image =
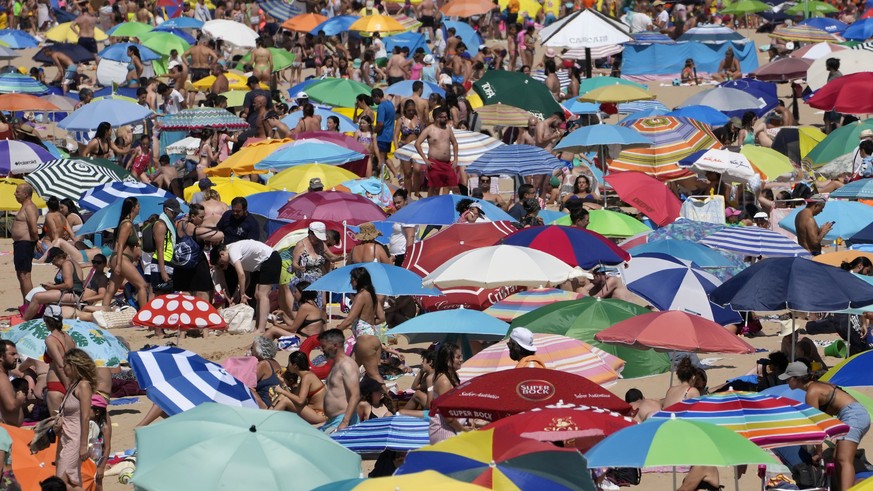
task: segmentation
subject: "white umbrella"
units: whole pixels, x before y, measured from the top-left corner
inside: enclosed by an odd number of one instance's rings
[[[547,37],[543,36],[543,45],[548,47],[565,48],[595,48],[603,46],[620,44],[633,41],[629,34],[629,27],[592,9],[585,9],[577,13],[570,15],[568,20]]]
[[[458,165],[463,166],[471,164],[488,151],[505,144],[493,137],[477,132],[455,129],[453,130],[458,146]],[[425,163],[417,151],[414,142],[403,146],[395,151],[395,156],[400,159],[421,164]],[[428,155],[429,145],[426,141],[422,143],[422,150],[425,155]]]
[[[747,157],[740,153],[722,149],[708,149],[690,165],[690,169],[701,175],[707,172],[716,172],[724,175],[726,180],[730,182],[749,182],[756,175],[755,171]],[[680,166],[685,166],[684,162],[680,161]]]
[[[873,68],[873,51],[861,50],[854,50],[853,49],[834,52],[827,56],[815,60],[807,71],[807,83],[811,90],[817,90],[824,86],[827,82],[828,76],[828,72],[826,68],[826,61],[830,58],[837,58],[840,62],[840,71],[843,75],[871,71]]]
[[[532,287],[542,287],[558,285],[572,279],[590,275],[579,268],[575,268],[547,253],[521,246],[499,245],[475,249],[460,254],[447,261],[424,278],[422,282],[423,286],[436,286],[442,289],[463,286],[490,288],[514,285]]]
[[[761,108],[765,106],[766,102],[747,93],[741,90],[725,87],[717,87],[712,89],[699,92],[686,99],[679,107],[684,107],[694,105],[702,105],[711,107],[722,112],[744,110],[752,110]]]
[[[256,41],[259,36],[255,31],[241,23],[229,20],[212,20],[206,22],[203,26],[202,30],[212,38],[217,40],[221,40],[236,46],[244,48],[254,48],[256,45]]]
[[[187,137],[168,146],[166,150],[168,154],[184,155],[196,152],[199,148],[202,142],[200,138],[192,137]]]

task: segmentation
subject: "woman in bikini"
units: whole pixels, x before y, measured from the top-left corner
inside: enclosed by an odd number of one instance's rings
[[[310,103],[306,103],[302,109],[302,116],[293,132],[294,138],[302,132],[317,131],[321,131],[321,120],[320,116],[315,115],[315,106]]]
[[[674,404],[684,400],[699,397],[703,394],[706,384],[706,377],[705,372],[693,365],[689,357],[683,357],[677,365],[676,370],[676,375],[681,384],[669,388],[662,402],[662,407],[666,408]]]
[[[385,264],[392,263],[384,247],[376,242],[376,238],[382,235],[371,222],[367,222],[360,225],[360,231],[355,235],[355,239],[360,242],[351,250],[350,264],[360,263],[377,262]]]
[[[280,396],[274,410],[286,410],[295,412],[309,424],[323,424],[326,420],[324,412],[325,385],[310,369],[309,359],[306,354],[297,350],[289,355],[287,367],[284,377],[287,385],[293,389],[289,392],[280,386],[275,390]]]
[[[462,358],[461,349],[454,343],[443,343],[438,350],[434,367],[435,371],[433,390],[430,394],[428,402],[451,390],[460,383],[457,373],[461,366]],[[430,415],[429,424],[430,443],[434,444],[466,431],[470,431],[472,427],[467,424],[466,420],[446,417],[438,414]]]
[[[318,292],[305,290],[311,284],[307,281],[299,281],[291,291],[294,300],[299,306],[295,314],[291,315],[281,310],[276,313],[285,321],[285,327],[274,326],[267,330],[264,336],[269,339],[274,340],[284,336],[298,336],[302,338],[317,336],[324,330],[327,320],[326,313],[318,305]]]
[[[209,128],[202,130],[200,146],[198,152],[199,159],[196,167],[197,177],[198,180],[202,179],[206,177],[205,170],[213,166],[216,162],[217,149],[214,147],[213,136],[213,131]]]
[[[81,152],[82,157],[94,157],[111,158],[112,155],[124,155],[130,152],[130,149],[123,149],[115,145],[111,140],[111,124],[108,122],[101,122],[98,126],[95,132],[95,136],[85,147]]]
[[[51,305],[46,308],[43,318],[49,333],[45,341],[46,348],[43,360],[49,367],[46,379],[46,393],[45,400],[50,414],[53,415],[57,413],[67,389],[70,385],[70,379],[64,369],[64,354],[77,347],[70,335],[63,331],[63,320],[59,306]]]
[[[372,116],[364,114],[357,118],[358,124],[358,128],[355,133],[355,139],[369,150],[370,158],[370,165],[367,165],[366,173],[364,177],[371,177],[375,163],[379,162],[380,156],[378,147],[375,136],[373,132]]]
[[[108,311],[112,303],[112,298],[125,280],[135,288],[137,301],[140,309],[146,305],[148,298],[147,284],[136,266],[141,254],[141,247],[138,228],[133,222],[140,210],[140,206],[136,197],[127,197],[123,202],[119,222],[115,229],[116,239],[115,250],[109,262],[111,275],[103,302],[103,308]]]
[[[359,421],[393,416],[396,412],[395,405],[386,392],[385,386],[374,380],[368,377],[364,377],[360,383],[360,401],[358,404],[358,411]]]
[[[422,123],[418,115],[415,101],[408,99],[403,103],[403,110],[398,122],[394,143],[396,148],[400,148],[404,145],[415,142],[423,128]],[[410,159],[399,158],[404,179],[404,186],[409,193],[418,193],[420,188],[421,180],[421,176],[424,171],[424,164],[415,163]]]
[[[84,290],[82,270],[78,263],[72,259],[60,248],[53,247],[48,251],[47,261],[56,266],[58,270],[53,283],[44,283],[40,285],[45,291],[35,294],[29,303],[23,316],[24,320],[34,319],[42,305],[55,304],[62,302],[75,302],[78,297]]]
[[[777,377],[781,380],[787,380],[790,389],[801,389],[805,391],[807,404],[837,418],[850,427],[849,432],[843,437],[837,440],[835,456],[836,474],[841,484],[840,489],[848,489],[854,485],[855,477],[854,461],[860,441],[870,428],[871,420],[867,409],[852,396],[840,387],[829,383],[816,381],[813,375],[809,374],[808,366],[801,362],[791,362],[785,372]],[[817,461],[822,457],[820,444],[812,460]]]
[[[381,333],[381,328],[385,318],[382,305],[378,300],[369,272],[364,267],[357,267],[350,272],[350,284],[357,292],[353,297],[351,309],[348,315],[337,328],[343,330],[350,327],[355,338],[361,335],[373,335],[378,337]]]

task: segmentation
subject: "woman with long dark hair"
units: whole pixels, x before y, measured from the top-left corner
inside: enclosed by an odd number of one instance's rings
[[[284,376],[286,384],[292,389],[288,391],[281,386],[276,388],[276,392],[281,396],[273,409],[293,411],[310,424],[320,424],[326,421],[324,412],[325,384],[311,370],[308,356],[299,350],[289,355],[288,362]]]
[[[318,302],[319,293],[315,291],[307,291],[306,289],[311,283],[307,281],[301,281],[291,288],[292,296],[298,307],[295,315],[289,319],[284,312],[280,311],[285,321],[285,327],[275,326],[268,329],[264,336],[272,340],[285,336],[298,336],[302,338],[317,336],[324,330],[327,320],[327,316],[323,309],[319,307]]]
[[[379,326],[384,323],[385,317],[382,305],[378,300],[369,272],[363,267],[353,268],[350,274],[350,284],[357,292],[353,297],[351,310],[346,318],[337,328],[341,330],[351,327],[355,338],[364,334],[378,336],[381,330]]]
[[[147,285],[142,275],[136,267],[141,254],[141,245],[139,237],[139,229],[133,222],[140,210],[140,206],[136,197],[128,197],[123,201],[122,209],[118,224],[115,229],[115,249],[109,262],[111,275],[103,302],[103,307],[106,311],[111,307],[112,298],[125,279],[136,289],[136,295],[139,308],[145,307],[148,299]]]
[[[110,123],[104,121],[99,124],[95,132],[95,136],[85,147],[81,152],[82,157],[95,157],[110,158],[114,152],[115,155],[124,155],[130,152],[130,149],[123,149],[117,146],[111,139],[112,133]]]
[[[434,384],[428,403],[439,396],[448,392],[460,384],[457,372],[461,365],[462,360],[461,349],[454,343],[442,343],[438,351],[434,365]],[[437,443],[460,433],[471,429],[462,419],[450,418],[437,414],[430,415],[429,430],[431,444]]]
[[[127,65],[128,72],[125,80],[122,85],[129,87],[139,87],[139,80],[143,73],[144,67],[138,47],[134,45],[130,45],[127,50],[127,54],[131,61]]]

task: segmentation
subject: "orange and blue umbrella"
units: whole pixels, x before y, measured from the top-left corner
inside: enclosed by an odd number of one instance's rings
[[[516,293],[494,304],[483,312],[503,321],[510,322],[520,316],[533,311],[540,307],[561,301],[574,300],[581,298],[584,294],[551,288],[544,288],[540,289],[532,289],[525,291]]]
[[[520,230],[503,239],[503,244],[522,246],[539,250],[552,255],[571,265],[589,269],[599,264],[615,265],[630,260],[630,254],[616,245],[611,241],[598,233],[568,226],[551,225],[532,227]]]
[[[587,466],[586,458],[574,449],[563,449],[550,444],[523,438],[508,432],[502,432],[491,429],[483,429],[462,434],[433,445],[423,447],[408,454],[403,465],[396,471],[395,475],[403,475],[429,470],[433,470],[452,478],[478,485],[488,489],[517,490],[592,491],[596,489]]]

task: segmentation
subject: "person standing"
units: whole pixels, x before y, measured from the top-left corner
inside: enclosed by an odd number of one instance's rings
[[[443,188],[448,188],[454,194],[460,194],[457,170],[458,160],[458,144],[453,132],[448,126],[448,110],[444,107],[439,107],[433,111],[434,117],[434,124],[426,127],[420,134],[415,142],[415,146],[418,153],[427,166],[428,196],[435,196],[442,193]],[[428,142],[428,155],[424,154],[422,146],[424,142]]]
[[[359,374],[356,362],[346,355],[344,349],[345,338],[343,332],[338,329],[331,329],[321,333],[318,337],[323,352],[328,360],[333,360],[334,363],[328,375],[326,383],[326,393],[324,401],[324,410],[327,421],[319,429],[328,434],[334,433],[358,422],[357,406],[360,399]]]
[[[70,388],[62,401],[60,419],[61,429],[57,448],[56,473],[72,490],[82,489],[81,464],[89,455],[88,442],[90,414],[90,405],[97,378],[95,362],[83,351],[77,348],[66,352],[63,357],[63,370],[71,382]]]
[[[176,198],[170,197],[163,204],[163,211],[152,227],[152,231],[155,248],[149,268],[149,273],[153,296],[174,292],[174,286],[172,281],[173,269],[172,263],[174,250],[176,242],[176,232],[175,221],[178,216],[182,214],[181,206]]]
[[[257,325],[257,333],[263,335],[266,330],[266,324],[269,313],[270,302],[269,295],[273,287],[279,284],[282,262],[278,252],[273,250],[270,246],[256,240],[241,240],[225,246],[220,245],[213,247],[210,258],[217,271],[222,273],[218,275],[219,282],[223,284],[225,295],[230,295],[226,281],[226,271],[230,265],[236,274],[237,286],[231,297],[238,303],[248,304],[250,299],[247,294],[246,273],[250,273],[250,283],[255,286],[254,297],[256,303]]]
[[[14,267],[19,284],[22,302],[25,302],[25,297],[33,288],[31,274],[35,248],[39,239],[37,225],[39,212],[32,200],[33,190],[30,184],[22,183],[16,187],[14,194],[16,201],[22,206],[15,216],[12,228],[13,252],[13,259]]]
[[[384,166],[387,165],[391,174],[395,177],[399,175],[391,162],[388,158],[394,138],[395,130],[396,111],[393,103],[384,97],[384,92],[377,88],[372,90],[371,97],[374,103],[378,105],[376,119],[375,132],[377,136],[376,140],[380,158],[378,171],[380,176],[383,171]]]
[[[834,222],[828,222],[819,227],[814,217],[822,212],[826,204],[826,197],[820,194],[816,194],[805,200],[807,204],[805,208],[799,212],[795,218],[795,225],[799,245],[810,252],[813,256],[821,255],[822,241],[828,232],[832,229]]]
[[[70,29],[78,38],[77,44],[93,54],[97,54],[98,50],[95,38],[95,27],[97,19],[90,11],[90,6],[86,4],[83,7],[81,13],[70,25]]]
[[[260,233],[258,224],[254,217],[249,214],[247,210],[247,200],[243,197],[236,197],[231,202],[231,209],[226,211],[219,220],[217,226],[218,230],[224,233],[224,242],[228,245],[241,240],[260,240]]]

